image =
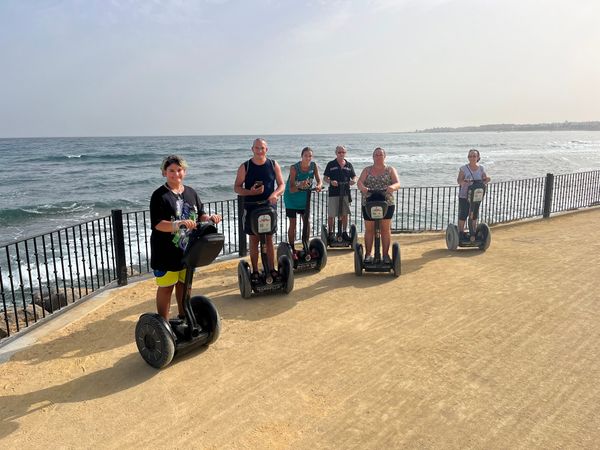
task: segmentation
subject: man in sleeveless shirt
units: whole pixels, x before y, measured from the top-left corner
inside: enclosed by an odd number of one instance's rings
[[[257,205],[251,203],[266,200],[274,209],[285,188],[280,165],[275,161],[267,158],[268,146],[264,139],[258,138],[253,141],[252,149],[253,157],[239,166],[233,190],[238,194],[245,197],[245,201],[249,203],[244,205],[245,213],[245,221],[244,230],[249,236],[249,249],[252,268],[252,278],[258,277],[258,255],[259,237],[253,234],[249,223],[250,213]],[[270,267],[275,268],[275,253],[272,235],[266,235],[266,249]]]

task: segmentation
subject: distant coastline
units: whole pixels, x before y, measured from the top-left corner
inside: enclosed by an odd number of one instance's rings
[[[600,131],[600,121],[576,122],[572,122],[564,121],[566,122],[530,124],[495,124],[459,127],[454,128],[450,127],[438,127],[420,130],[415,130],[416,133],[431,133],[454,132],[481,132],[500,131],[504,132],[509,131],[594,131]]]

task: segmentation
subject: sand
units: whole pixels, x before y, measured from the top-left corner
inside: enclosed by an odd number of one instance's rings
[[[298,275],[293,293],[242,300],[237,287],[236,261],[222,262],[203,269],[196,275],[193,293],[207,295],[214,301],[224,321],[221,338],[207,349],[179,358],[160,372],[148,366],[138,354],[132,334],[139,314],[154,309],[154,281],[149,279],[104,293],[103,301],[74,322],[50,331],[0,366],[0,448],[147,448],[413,448],[600,448],[600,236],[600,208],[546,219],[495,227],[489,251],[446,251],[443,233],[393,236],[402,247],[402,277],[369,273],[358,279],[353,273],[353,255],[347,251],[330,252],[328,265],[321,273]]]

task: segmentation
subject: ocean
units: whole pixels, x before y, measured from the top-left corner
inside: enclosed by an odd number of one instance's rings
[[[0,152],[4,165],[0,178],[0,245],[8,243],[109,214],[111,209],[130,211],[148,209],[151,192],[164,182],[159,167],[163,157],[172,153],[180,154],[187,159],[189,166],[186,183],[196,189],[204,202],[235,198],[233,184],[239,164],[250,157],[252,141],[257,136],[173,136],[163,137],[20,138],[16,139],[0,139]],[[466,163],[468,148],[480,149],[483,164],[494,182],[539,177],[548,173],[561,174],[600,169],[600,132],[572,131],[551,132],[535,131],[529,132],[412,133],[289,135],[263,136],[269,144],[269,156],[281,163],[286,178],[289,165],[299,160],[301,148],[311,146],[315,153],[314,159],[322,170],[334,156],[335,145],[344,144],[348,150],[347,159],[354,164],[357,174],[372,161],[371,154],[376,146],[384,147],[388,155],[386,162],[397,168],[402,186],[454,186],[459,166]]]

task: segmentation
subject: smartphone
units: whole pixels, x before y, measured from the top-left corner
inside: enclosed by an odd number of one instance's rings
[[[263,181],[257,181],[254,183],[254,187],[257,188],[262,186],[263,185]]]

